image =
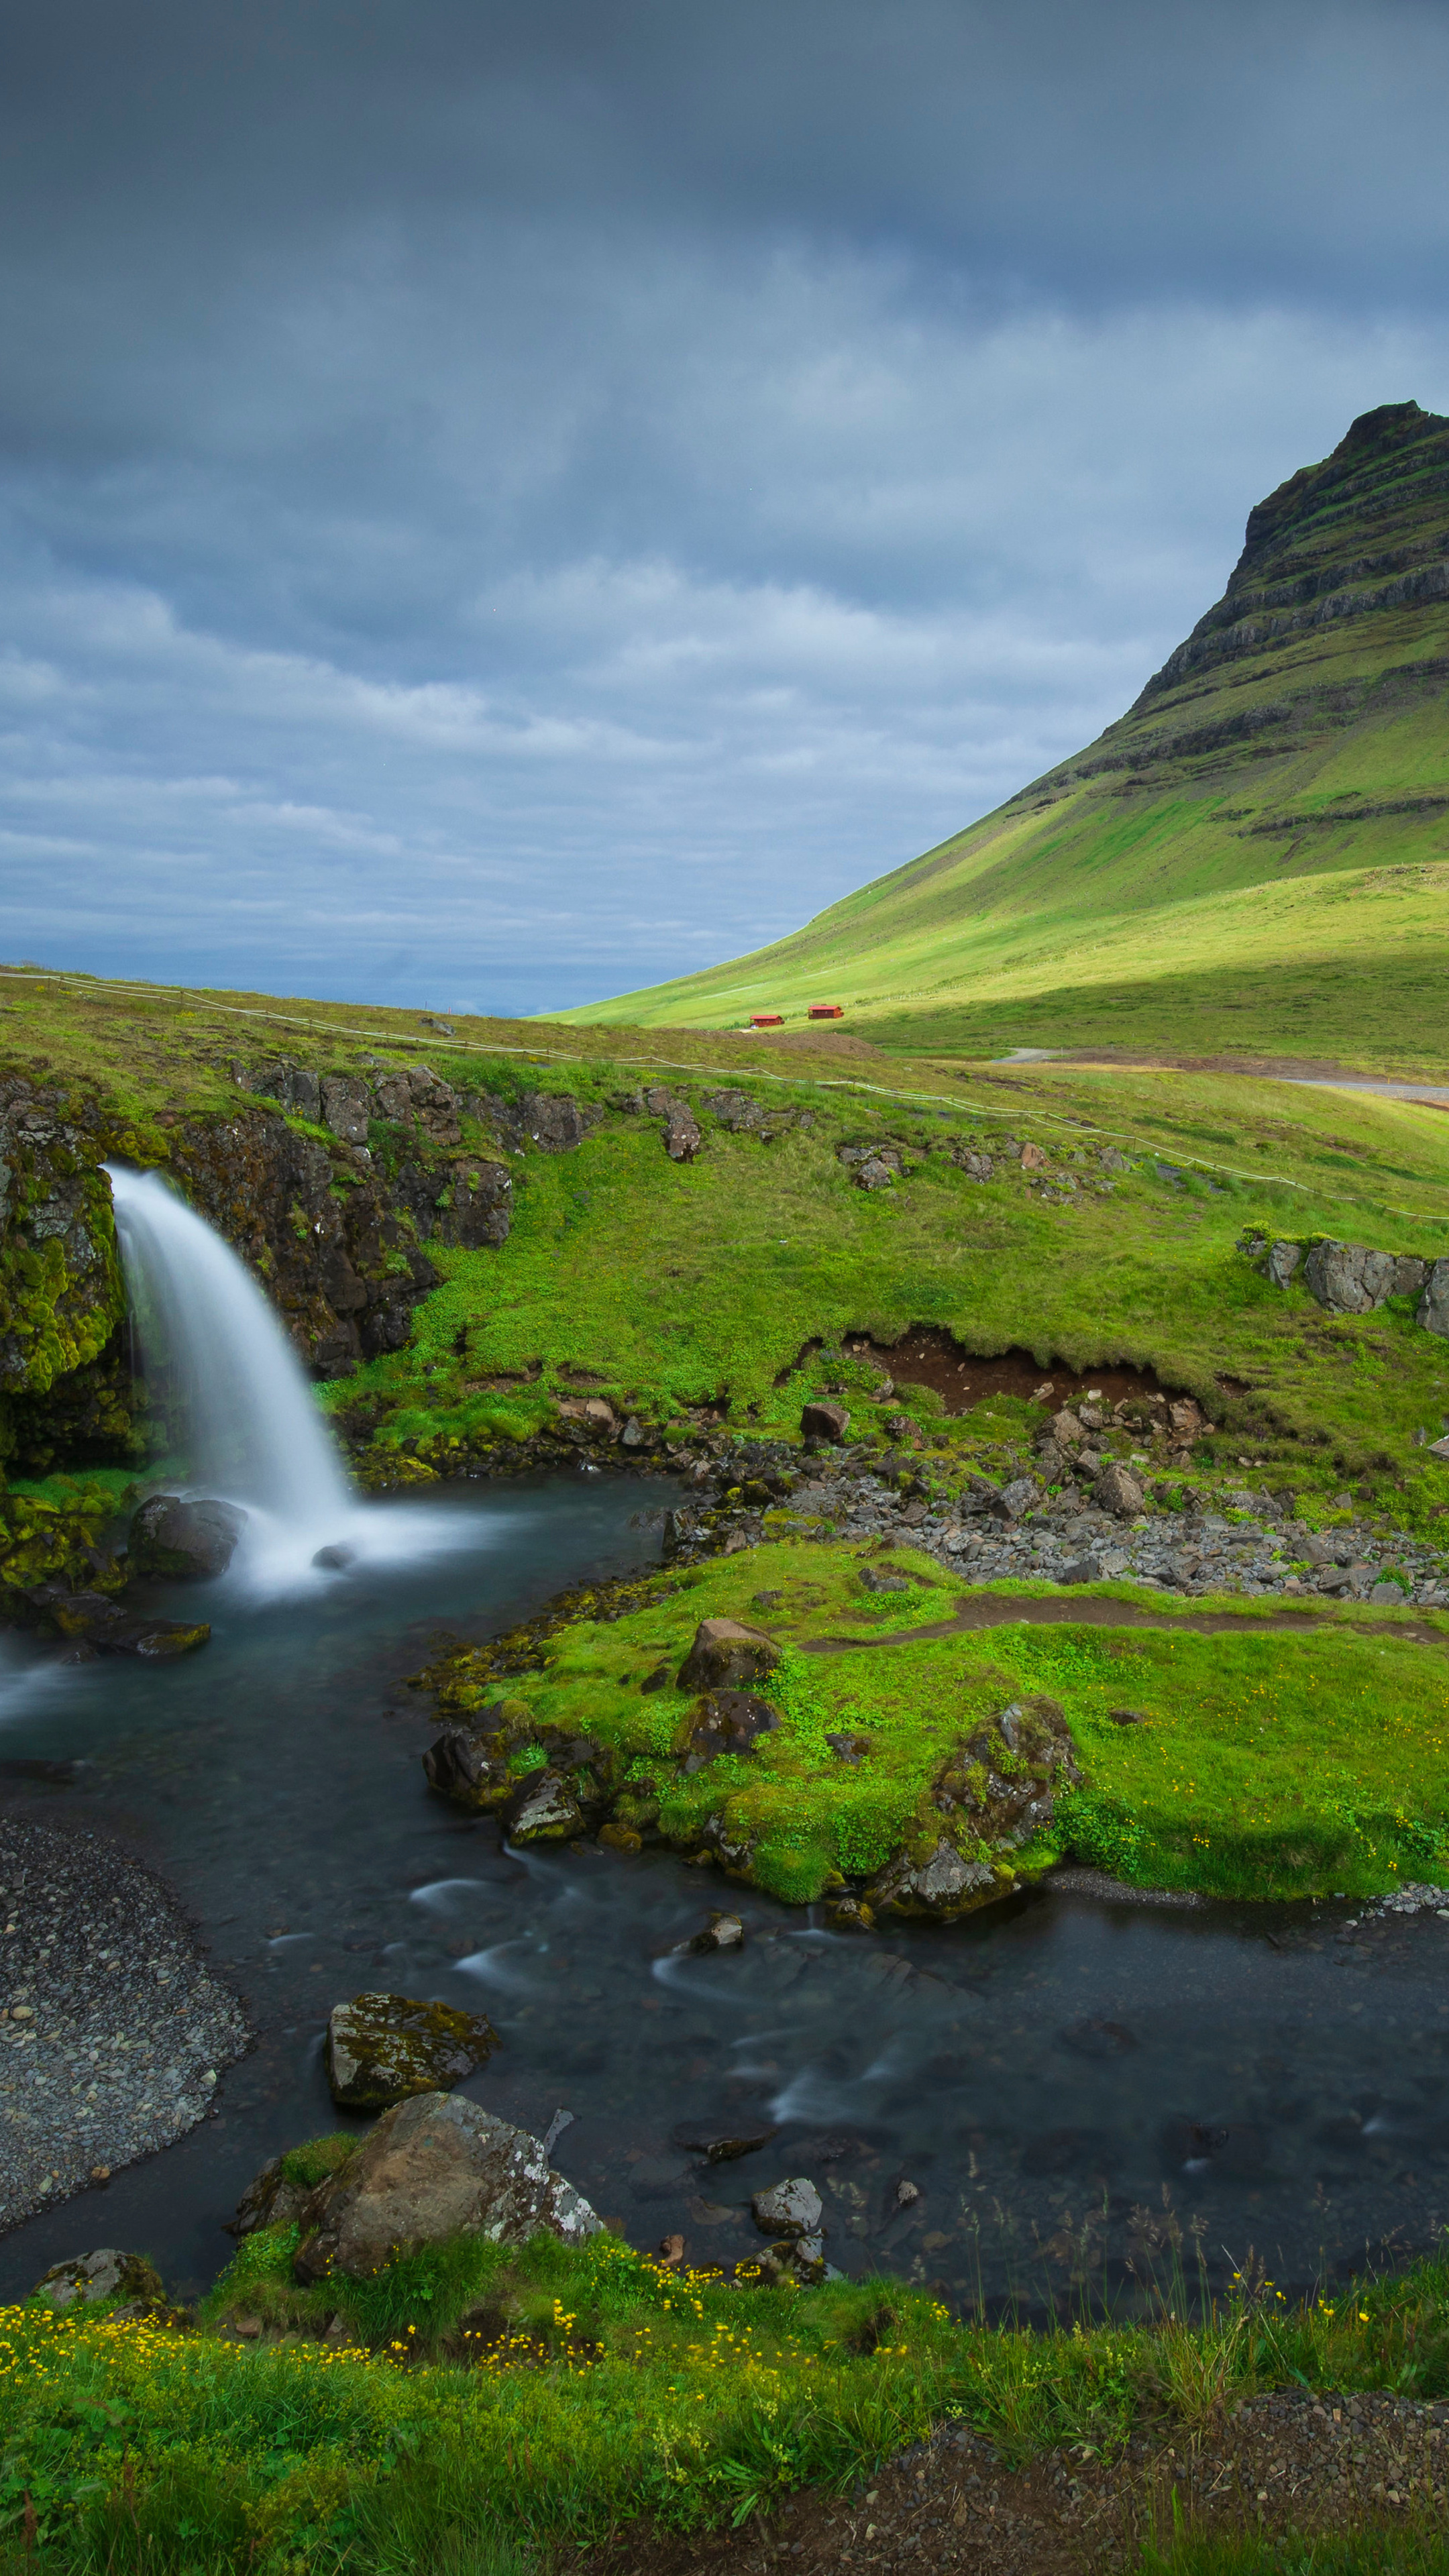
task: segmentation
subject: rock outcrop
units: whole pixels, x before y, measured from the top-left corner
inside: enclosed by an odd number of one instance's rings
[[[479,2235],[495,2243],[518,2246],[542,2230],[575,2244],[600,2231],[601,2222],[583,2196],[551,2170],[542,2141],[496,2118],[466,2098],[434,2092],[415,2096],[385,2113],[356,2155],[311,2195],[301,2218],[303,2233],[295,2259],[296,2277],[305,2284],[335,2272],[359,2279],[369,2277],[394,2258],[459,2235]]]

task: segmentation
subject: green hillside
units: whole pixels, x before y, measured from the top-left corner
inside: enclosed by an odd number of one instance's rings
[[[812,1000],[836,1001],[878,1046],[976,1054],[1021,1045],[1311,1054],[1380,1067],[1449,1065],[1449,423],[1407,402],[1364,414],[1325,463],[1301,470],[1250,513],[1244,550],[1224,596],[1100,739],[948,842],[834,905],[793,936],[713,970],[572,1013],[582,1023],[733,1025],[764,1009],[799,1020]]]

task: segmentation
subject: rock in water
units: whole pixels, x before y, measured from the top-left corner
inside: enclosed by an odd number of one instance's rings
[[[949,1919],[993,1897],[1010,1893],[1013,1883],[1009,1874],[1000,1883],[995,1872],[983,1863],[965,1859],[952,1842],[943,1838],[926,1860],[915,1864],[904,1852],[889,1862],[869,1888],[869,1903],[874,1912]]]
[[[334,2272],[366,2279],[394,2258],[461,2234],[480,2235],[495,2243],[518,2245],[543,2230],[573,2245],[601,2230],[602,2223],[586,2200],[550,2168],[541,2141],[485,2112],[470,2100],[436,2093],[417,2095],[386,2112],[355,2157],[310,2198],[294,2267],[298,2280],[308,2284]]]
[[[695,1934],[685,1946],[692,1953],[701,1955],[741,1949],[744,1945],[745,1935],[742,1918],[737,1913],[713,1911],[708,1925]]]
[[[248,1515],[240,1507],[218,1499],[190,1499],[161,1493],[147,1498],[135,1514],[129,1538],[129,1559],[135,1573],[171,1577],[215,1577],[227,1571]]]
[[[133,1655],[145,1660],[169,1661],[198,1648],[210,1640],[209,1622],[179,1623],[136,1617],[105,1596],[88,1590],[73,1591],[58,1582],[34,1587],[23,1596],[44,1623],[75,1643],[106,1652]]]
[[[751,2205],[755,2222],[762,2232],[772,2237],[801,2238],[817,2235],[821,2229],[823,2207],[819,2192],[808,2178],[795,2177],[753,2194]]]
[[[329,2021],[325,2050],[328,2083],[338,2107],[356,2110],[382,2109],[412,2096],[448,2090],[485,2062],[497,2044],[497,2035],[486,2018],[468,2015],[445,2005],[384,1993],[367,1993],[334,2008]]]
[[[35,2293],[57,2309],[121,2299],[149,2304],[162,2302],[165,2294],[161,2278],[147,2258],[109,2247],[54,2265],[36,2285]]]
[[[716,1617],[701,1622],[677,1679],[680,1689],[708,1690],[721,1687],[741,1687],[762,1679],[781,1662],[781,1650],[766,1633],[725,1617]]]

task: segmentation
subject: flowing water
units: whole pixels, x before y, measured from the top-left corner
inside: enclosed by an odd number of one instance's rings
[[[637,2243],[683,2231],[693,2260],[734,2259],[757,2247],[748,2194],[785,2173],[811,2173],[826,2197],[832,2259],[853,2274],[880,2266],[940,2284],[952,2299],[1041,2307],[1085,2295],[1131,2302],[1146,2272],[1203,2266],[1218,2285],[1254,2252],[1281,2284],[1430,2242],[1449,2213],[1449,1927],[1433,1917],[1339,1939],[1349,1907],[1161,1911],[1050,1894],[1016,1901],[953,1930],[894,1928],[868,1941],[829,1935],[806,1916],[658,1853],[630,1859],[589,1847],[509,1852],[496,1830],[433,1799],[419,1769],[429,1712],[403,1684],[441,1635],[484,1635],[588,1572],[623,1571],[656,1558],[668,1485],[565,1478],[450,1494],[425,1509],[456,1522],[454,1546],[335,1579],[325,1592],[259,1602],[242,1584],[154,1586],[157,1608],[193,1606],[214,1621],[212,1645],[176,1669],[59,1666],[52,1652],[15,1646],[0,1681],[0,1757],[82,1761],[74,1787],[12,1780],[10,1803],[117,1834],[169,1877],[202,1925],[216,1967],[246,1998],[259,2034],[256,2054],[221,2079],[216,2115],[176,2146],[0,2242],[0,2296],[23,2291],[52,2259],[102,2242],[145,2247],[180,2291],[203,2287],[230,2252],[220,2224],[263,2159],[337,2121],[320,2071],[321,2036],[332,2002],[379,1986],[487,2012],[502,2045],[465,2090],[536,2132],[569,2110],[555,2161]],[[773,2120],[779,2137],[743,2160],[707,2167],[672,2143],[680,2122]],[[743,1954],[696,1958],[677,1949],[720,1902],[737,1904],[748,1925]],[[921,2197],[897,2209],[902,2179]]]
[[[431,1798],[420,1769],[429,1711],[405,1683],[444,1638],[496,1634],[568,1584],[657,1562],[670,1485],[575,1475],[374,1505],[351,1494],[281,1329],[238,1261],[158,1180],[112,1174],[137,1329],[198,1489],[242,1503],[249,1517],[233,1571],[213,1584],[151,1585],[142,1608],[212,1621],[211,1645],[175,1668],[63,1664],[57,1649],[13,1639],[0,1643],[0,1782],[12,1807],[114,1834],[161,1870],[193,1912],[217,1969],[248,2002],[256,2052],[222,2077],[213,2113],[179,2144],[14,2231],[0,2246],[0,2298],[23,2293],[52,2261],[107,2242],[150,2252],[180,2296],[207,2286],[231,2251],[221,2224],[264,2159],[338,2122],[321,2073],[325,2017],[335,2001],[379,1987],[487,2012],[502,2044],[465,2090],[537,2134],[569,2112],[554,2158],[611,2222],[643,2245],[681,2231],[694,2261],[731,2261],[758,2249],[750,2192],[791,2172],[812,2175],[825,2196],[831,2258],[845,2271],[897,2270],[962,2304],[1040,2312],[1105,2300],[1130,2306],[1179,2272],[1215,2288],[1256,2260],[1286,2286],[1432,2244],[1449,2215],[1449,1924],[1436,1917],[1351,1929],[1348,1907],[1167,1910],[1042,1891],[947,1930],[901,1927],[855,1939],[659,1852],[628,1859],[590,1845],[509,1850],[496,1828]],[[683,2125],[776,2131],[750,2155],[709,2165],[674,2139]],[[743,1952],[697,1957],[684,1946],[719,1901],[745,1916]],[[346,1561],[316,1569],[319,1545]]]
[[[423,1508],[362,1504],[354,1493],[291,1342],[266,1296],[235,1252],[159,1176],[108,1165],[132,1324],[153,1412],[165,1424],[171,1448],[187,1463],[186,1494],[221,1498],[243,1507],[246,1517],[235,1561],[235,1577],[261,1598],[284,1590],[325,1591],[334,1571],[314,1562],[323,1547],[372,1568],[469,1542],[467,1524],[456,1515]]]

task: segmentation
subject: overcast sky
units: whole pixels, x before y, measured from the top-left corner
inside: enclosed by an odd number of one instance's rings
[[[541,1011],[702,966],[775,936],[984,811],[1117,715],[1226,582],[1249,505],[1383,400],[1449,410],[1448,9],[1311,0],[730,0],[247,0],[35,0],[0,20],[0,950],[97,971],[474,1010]]]

